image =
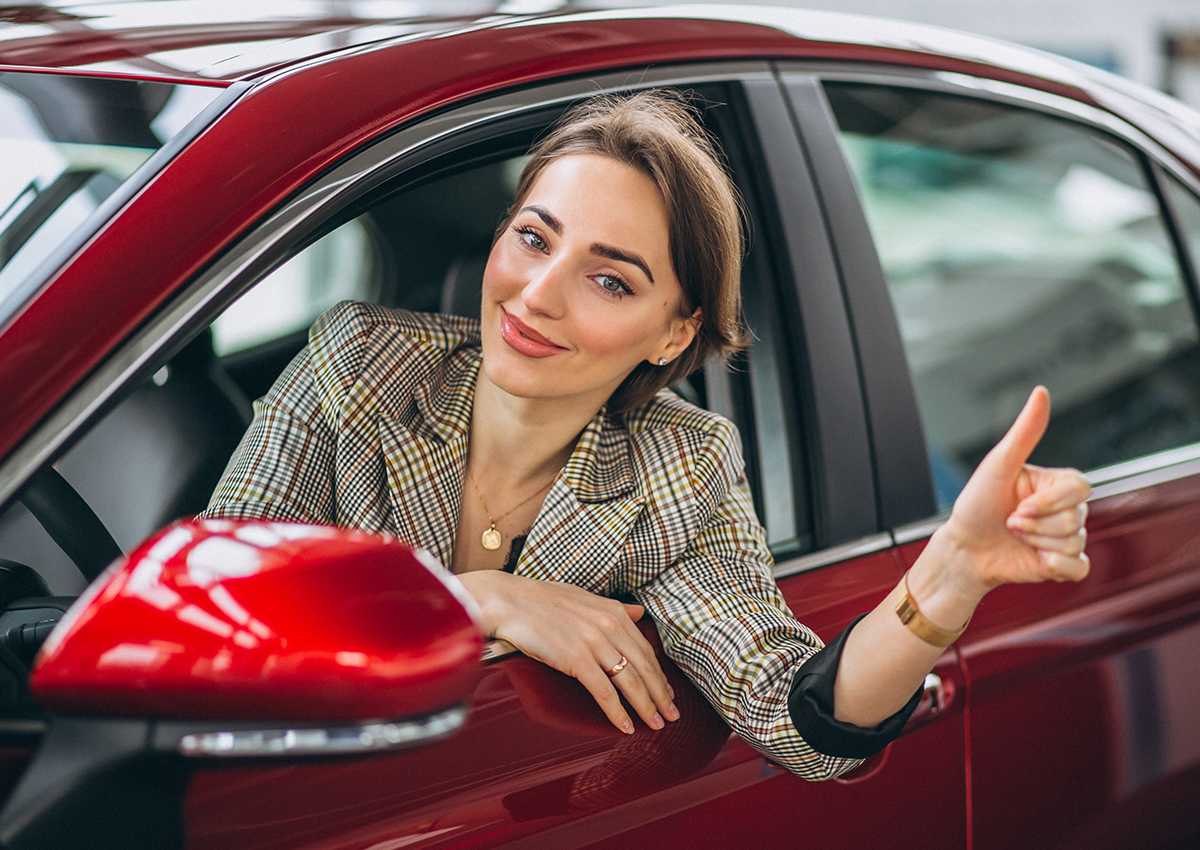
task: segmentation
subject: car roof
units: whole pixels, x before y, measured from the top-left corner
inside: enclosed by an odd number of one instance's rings
[[[669,29],[685,29],[705,21],[706,29],[697,32],[693,59],[729,58],[731,38],[724,45],[706,48],[705,37],[723,26],[741,34],[746,46],[735,55],[903,65],[943,73],[960,73],[1025,85],[1092,104],[1151,125],[1162,141],[1193,162],[1200,115],[1148,88],[1086,65],[1027,47],[938,27],[874,17],[773,6],[675,5],[656,8],[601,10],[585,0],[271,0],[270,3],[236,2],[236,0],[51,0],[39,4],[0,6],[0,70],[37,69],[210,84],[260,80],[299,64],[319,64],[347,53],[407,42],[445,41],[444,67],[424,65],[421,76],[434,79],[439,73],[454,76],[453,35],[482,32],[496,33],[497,45],[513,28],[537,29],[550,37],[527,39],[532,63],[540,50],[571,54],[593,47],[577,35],[580,24],[613,31],[620,23],[654,20],[674,22],[663,29],[664,41],[676,41],[670,59],[684,60],[678,38],[671,39]],[[548,31],[560,27],[575,31],[555,38]],[[511,57],[497,57],[497,65],[511,70]],[[644,44],[644,34],[630,34]]]
[[[866,16],[785,8],[696,4],[643,9],[587,10],[581,4],[551,0],[376,0],[333,4],[311,0],[273,0],[269,3],[239,3],[228,0],[155,0],[68,2],[52,0],[38,5],[0,7],[0,67],[54,69],[182,81],[249,80],[300,62],[386,41],[440,39],[458,30],[655,18],[681,22],[703,19],[775,29],[808,46],[814,57],[860,61],[901,61],[899,54],[910,54],[909,64],[939,64],[937,58],[972,62],[1062,86],[1086,90],[1095,78],[1084,66],[1025,47],[945,29]]]

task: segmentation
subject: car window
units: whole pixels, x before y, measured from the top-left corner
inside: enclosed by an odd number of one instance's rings
[[[0,172],[0,321],[19,305],[27,293],[22,284],[36,268],[70,238],[142,164],[217,97],[219,88],[101,78],[9,72],[0,74],[0,154],[6,166]]]
[[[1200,377],[1197,327],[1185,278],[1141,156],[1107,134],[1047,114],[967,97],[882,85],[826,83],[826,91],[841,132],[842,145],[857,181],[897,316],[927,438],[939,507],[947,508],[984,452],[1001,436],[1035,383],[1045,384],[1052,392],[1054,412],[1050,428],[1033,461],[1091,470],[1200,440]],[[1181,186],[1181,206],[1196,205]]]
[[[405,172],[339,214],[326,233],[283,260],[222,313],[209,328],[84,435],[56,464],[58,471],[84,498],[126,552],[167,521],[202,510],[249,420],[251,399],[262,396],[304,344],[310,323],[333,303],[349,297],[419,311],[478,316],[482,272],[497,226],[512,201],[528,141],[539,128],[530,129],[518,144],[488,142],[480,151],[454,148],[415,177]],[[781,552],[810,547],[806,485],[785,400],[793,396],[782,356],[778,312],[770,292],[771,279],[759,239],[747,263],[747,315],[757,341],[732,371],[722,373],[728,384],[719,395],[735,401],[715,407],[734,419],[747,443],[747,473],[772,546]],[[77,593],[84,585],[76,569],[19,501],[0,515],[0,557],[35,567],[59,593]],[[709,407],[709,386],[704,372],[675,388],[691,402]]]

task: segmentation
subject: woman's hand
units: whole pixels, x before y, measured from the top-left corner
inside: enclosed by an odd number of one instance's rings
[[[1089,571],[1084,523],[1090,487],[1077,470],[1045,469],[1025,463],[1049,422],[1049,393],[1038,386],[1005,437],[988,453],[959,495],[948,521],[935,533],[907,576],[847,637],[834,688],[835,719],[865,727],[874,726],[903,706],[944,651],[914,634],[896,616],[897,603],[907,591],[915,599],[923,616],[948,632],[968,621],[980,600],[992,588],[1004,583],[1079,580]]]
[[[672,691],[649,643],[634,624],[644,613],[642,606],[619,603],[568,584],[536,580],[491,570],[481,570],[458,575],[483,609],[485,634],[509,641],[525,654],[581,681],[615,726],[630,735],[634,726],[620,699],[621,693],[648,726],[661,730],[665,720],[679,719]],[[611,677],[607,674],[625,658],[628,663]]]
[[[956,555],[946,560],[942,576],[926,576],[923,584],[944,582],[964,597],[978,599],[990,589],[1004,583],[1079,580],[1088,574],[1090,563],[1085,553],[1088,483],[1078,471],[1070,469],[1045,469],[1025,462],[1049,425],[1050,396],[1044,387],[1037,387],[1007,434],[985,457],[956,500],[950,519],[938,533]]]

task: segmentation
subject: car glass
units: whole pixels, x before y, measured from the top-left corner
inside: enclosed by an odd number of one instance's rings
[[[178,133],[222,92],[220,88],[65,75],[0,72],[0,158],[5,164],[0,179],[0,322],[23,300],[22,282],[89,220],[103,202],[157,150]]]
[[[1045,114],[978,99],[883,85],[826,83],[827,94],[840,128],[844,151],[856,177],[897,316],[925,430],[940,509],[948,508],[982,455],[1001,436],[1035,383],[1047,385],[1055,408],[1049,430],[1032,461],[1092,470],[1200,440],[1200,377],[1197,327],[1183,274],[1140,156],[1104,133]]]

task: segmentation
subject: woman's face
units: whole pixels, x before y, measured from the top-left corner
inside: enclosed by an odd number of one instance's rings
[[[640,361],[674,360],[694,336],[696,321],[678,316],[682,292],[670,262],[668,221],[664,203],[654,182],[630,166],[596,154],[576,154],[553,161],[538,177],[514,218],[493,247],[484,273],[481,315],[485,375],[506,393],[525,398],[575,398],[599,408]]]

